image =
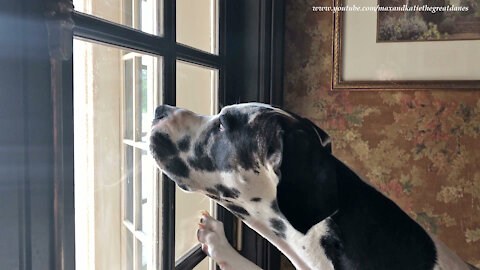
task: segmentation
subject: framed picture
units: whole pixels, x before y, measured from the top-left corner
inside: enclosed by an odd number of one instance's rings
[[[468,33],[459,34],[457,28],[451,30],[451,34],[438,35],[434,38],[410,39],[403,37],[394,40],[388,39],[386,35],[380,33],[381,27],[390,20],[397,20],[403,16],[421,16],[426,12],[418,11],[397,11],[393,14],[389,14],[378,11],[379,7],[403,6],[402,2],[409,3],[417,2],[420,8],[422,3],[429,0],[334,0],[335,7],[356,7],[351,11],[340,11],[334,13],[334,30],[332,90],[366,90],[433,89],[480,89],[480,40],[476,36],[475,27]],[[459,3],[463,0],[434,0],[434,6],[440,6],[440,2],[455,1]],[[410,20],[403,23],[408,27]],[[399,22],[392,22],[398,27]]]
[[[452,40],[480,40],[480,4],[478,0],[378,0],[378,4],[383,7],[388,6],[398,8],[407,7],[396,11],[381,11],[377,12],[377,42],[445,41]],[[423,5],[431,7],[429,12]],[[439,9],[439,11],[433,11],[434,8]],[[423,11],[417,10],[421,8]]]

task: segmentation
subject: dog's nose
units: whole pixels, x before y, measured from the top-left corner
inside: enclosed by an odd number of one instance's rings
[[[178,108],[168,105],[161,105],[156,108],[155,113],[154,119],[157,120],[164,118],[168,116],[174,111]]]

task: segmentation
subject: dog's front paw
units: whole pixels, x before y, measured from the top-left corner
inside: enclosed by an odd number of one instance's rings
[[[226,268],[228,262],[230,257],[234,251],[233,249],[226,239],[222,222],[216,220],[207,213],[209,212],[203,211],[201,217],[197,234],[198,241],[202,244],[202,249],[205,253],[219,264],[222,268],[222,269]]]
[[[244,258],[230,245],[226,239],[222,222],[216,220],[207,213],[209,212],[204,211],[202,213],[197,234],[198,239],[202,246],[202,250],[210,257],[217,262],[222,270],[262,270],[260,268],[248,260]]]

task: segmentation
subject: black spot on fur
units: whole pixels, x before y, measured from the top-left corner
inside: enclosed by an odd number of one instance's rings
[[[168,134],[162,133],[156,133],[152,135],[151,140],[150,148],[153,155],[157,158],[162,161],[168,158],[173,156],[178,155],[178,150],[174,143],[173,143]]]
[[[189,136],[185,136],[177,142],[177,145],[178,149],[182,152],[187,152],[190,148],[190,138]]]
[[[205,152],[204,147],[206,146],[206,142],[200,142],[195,144],[194,153],[196,157],[204,155]]]
[[[189,191],[189,189],[185,184],[181,183],[177,183],[178,187],[182,189],[182,190]]]
[[[344,257],[343,245],[342,244],[337,238],[331,235],[325,235],[327,236],[323,236],[320,240],[320,244],[325,251],[327,258],[331,260],[333,265],[334,265],[335,269],[344,270],[351,269],[349,268],[344,268],[346,267],[342,261],[342,257]]]
[[[220,201],[221,200],[220,197],[210,194],[207,194],[205,195],[214,200]]]
[[[220,201],[221,199],[219,195],[219,192],[214,188],[207,187],[205,190],[207,192],[206,196],[210,197],[212,199]]]
[[[271,207],[274,212],[278,214],[279,212],[280,214],[280,212],[277,201],[275,200],[274,199],[271,203]]]
[[[214,186],[217,189],[221,196],[228,198],[232,198],[235,199],[239,197],[240,193],[240,192],[238,189],[234,188],[229,188],[221,184],[218,184]]]
[[[229,203],[231,204],[227,204],[226,207],[234,214],[235,214],[241,218],[244,219],[245,216],[249,216],[250,215],[248,211],[242,207],[234,204]]]
[[[276,218],[272,218],[268,221],[270,221],[270,226],[272,227],[273,231],[275,234],[277,236],[284,239],[286,238],[285,232],[286,228],[285,223],[281,220]]]
[[[194,150],[194,156],[190,158],[192,161],[192,165],[197,167],[197,169],[201,170],[212,171],[217,169],[214,162],[208,155],[208,151],[207,147],[212,136],[219,132],[216,124],[212,124],[207,128],[202,133],[199,140],[195,143]]]
[[[207,187],[205,190],[211,195],[219,196],[219,192],[216,190],[218,189]]]
[[[233,168],[233,161],[234,151],[232,145],[229,140],[224,137],[226,136],[221,136],[214,141],[210,149],[210,156],[212,156],[216,167],[217,168],[222,171],[231,171]]]
[[[284,222],[281,220],[276,218],[272,218],[269,220],[272,228],[277,231],[284,231],[286,228]]]
[[[195,169],[199,170],[203,170],[211,172],[215,170],[215,167],[212,161],[209,157],[205,156],[201,156],[201,157],[188,158],[188,163]]]
[[[255,202],[261,202],[262,199],[258,197],[254,197],[253,199],[252,197],[250,201]]]
[[[188,158],[188,162],[192,167],[193,168],[197,170],[213,171],[216,169],[214,164],[212,160],[206,154],[204,150],[204,146],[200,143],[196,143],[194,150],[194,156]]]
[[[275,231],[274,230],[274,234],[278,237],[284,239],[286,239],[286,234],[284,233],[279,232]]]
[[[248,124],[249,114],[233,110],[228,110],[222,115],[223,123],[226,129],[224,133],[229,144],[233,145],[234,162],[246,170],[256,169],[259,165],[256,161],[255,155],[258,153],[259,147],[258,137],[261,132],[258,128],[258,126],[253,126]]]
[[[344,240],[340,239],[338,228],[334,222],[330,219],[326,221],[328,227],[327,234],[320,238],[320,245],[324,250],[327,258],[331,260],[333,265],[335,269],[342,270],[356,269],[347,257],[344,248],[343,241]]]
[[[243,128],[248,124],[249,116],[247,113],[244,113],[237,110],[229,110],[224,113],[221,117],[223,126],[224,126],[226,130],[231,131],[234,129],[238,129]]]
[[[349,268],[350,264],[347,258],[346,258],[344,249],[342,241],[338,238],[336,234],[330,231],[329,230],[329,234],[325,235],[320,238],[320,246],[325,250],[325,254],[332,263],[335,268],[339,270],[345,270],[352,269],[354,268]]]
[[[186,178],[189,176],[190,171],[188,167],[185,163],[184,161],[177,157],[171,159],[166,162],[166,171],[175,175],[178,176]]]
[[[261,174],[260,173],[258,170],[254,169],[253,172],[257,175]]]

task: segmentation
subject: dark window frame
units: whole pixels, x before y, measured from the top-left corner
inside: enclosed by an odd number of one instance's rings
[[[9,128],[2,136],[13,147],[3,159],[4,164],[9,164],[8,171],[2,171],[2,179],[12,179],[14,184],[2,182],[1,192],[3,201],[7,202],[1,210],[3,216],[11,216],[13,222],[4,225],[4,239],[12,251],[8,257],[0,255],[7,265],[27,270],[37,266],[60,270],[75,269],[75,241],[73,174],[73,110],[72,27],[75,22],[74,35],[107,43],[109,39],[115,44],[128,48],[154,53],[161,48],[177,53],[182,60],[198,64],[200,56],[206,56],[207,67],[215,64],[218,59],[224,57],[221,64],[226,72],[219,74],[219,102],[220,106],[245,101],[258,101],[280,105],[282,96],[283,24],[284,0],[248,0],[236,1],[220,0],[220,46],[223,41],[225,50],[215,57],[203,52],[199,54],[187,46],[168,43],[160,38],[115,24],[111,26],[119,33],[130,33],[134,38],[124,40],[108,32],[89,29],[90,22],[101,26],[108,22],[98,19],[90,21],[86,15],[70,11],[71,0],[23,0],[6,2],[2,9],[1,28],[11,38],[4,41],[10,57],[0,64],[3,85],[6,91],[2,92],[5,114],[14,116],[4,120]],[[244,229],[241,254],[265,269],[278,269],[278,252],[261,237],[243,225]],[[236,219],[227,211],[219,206],[218,218],[224,222],[227,239],[236,246]],[[165,57],[165,61],[170,61],[170,68],[165,70],[168,89],[175,89],[175,58]],[[174,24],[164,23],[164,35],[173,37],[175,33]],[[173,250],[170,248],[169,262],[162,256],[167,267],[162,269],[173,269]],[[165,0],[164,10],[175,11],[175,1]],[[171,103],[175,96],[175,92],[165,91],[164,101]],[[179,267],[189,268],[188,264],[195,261],[183,260]],[[175,12],[165,19],[175,23]],[[173,190],[173,182],[163,181]],[[202,256],[197,248],[192,254]],[[175,210],[166,205],[170,214]],[[149,41],[156,41],[149,47]],[[168,222],[175,222],[170,218]]]

